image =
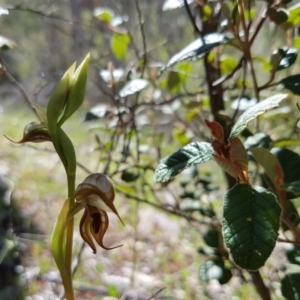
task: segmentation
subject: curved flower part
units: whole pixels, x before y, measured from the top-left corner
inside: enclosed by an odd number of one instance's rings
[[[11,142],[20,144],[28,142],[39,143],[48,141],[52,141],[51,140],[47,126],[42,122],[32,122],[28,124],[27,124],[24,130],[23,137],[20,141],[14,141],[5,135],[6,138],[11,141]]]
[[[103,243],[103,239],[109,225],[109,219],[106,211],[110,211],[116,214],[122,223],[124,225],[113,203],[115,196],[115,189],[112,180],[104,174],[100,173],[95,173],[89,176],[76,188],[75,194],[76,202],[78,206],[76,209],[78,211],[80,207],[85,209],[80,222],[80,233],[82,237],[91,247],[94,253],[96,253],[96,249],[94,239],[103,249],[110,250],[121,246],[122,245],[110,248],[105,247]]]

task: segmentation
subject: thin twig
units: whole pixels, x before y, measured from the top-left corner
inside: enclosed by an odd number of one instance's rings
[[[2,71],[2,74],[16,87],[19,91],[29,108],[31,108],[36,115],[36,112],[33,107],[31,102],[25,90],[12,75],[7,69],[4,63],[4,61],[1,55],[0,56],[0,71]]]
[[[300,245],[300,241],[295,241],[279,238],[277,238],[277,242],[292,243],[290,244]]]
[[[70,24],[80,24],[80,25],[89,29],[95,29],[95,26],[92,24],[87,24],[80,21],[72,20],[62,17],[52,14],[48,14],[41,11],[29,8],[24,8],[20,6],[17,6],[13,7],[7,8],[8,10],[21,11],[26,11],[37,15],[38,16],[50,19],[61,21]],[[133,41],[133,37],[129,31],[127,33],[129,36],[131,40],[129,47],[134,49],[134,52],[135,50],[137,57],[139,54],[138,50]],[[113,33],[114,35],[114,31],[110,30],[109,32],[102,32],[103,36],[107,38],[110,38]],[[65,31],[64,34],[68,34]],[[96,29],[99,30],[99,28]],[[123,42],[122,39],[121,42]],[[53,24],[52,25],[54,28]]]
[[[195,20],[194,16],[193,16],[188,3],[187,0],[184,0],[184,6],[191,23],[194,29],[195,34],[201,37],[202,37],[202,33],[200,29],[198,27],[195,21]]]
[[[185,97],[196,97],[201,92],[197,92],[195,93],[182,93],[178,94],[167,100],[162,101],[158,103],[154,102],[143,102],[137,103],[136,108],[138,107],[149,106],[154,107],[158,107],[164,105],[168,105],[172,103],[178,99]]]
[[[136,9],[138,14],[138,20],[140,29],[141,37],[142,35],[143,51],[143,64],[141,74],[141,78],[143,78],[147,62],[147,51],[146,38],[144,28],[144,23],[142,19],[142,15],[139,3],[139,0],[135,0]]]
[[[135,285],[136,276],[136,272],[138,269],[139,260],[138,245],[137,245],[139,234],[139,220],[140,222],[139,214],[139,210],[140,202],[137,201],[135,204],[136,204],[134,208],[134,235],[132,248],[133,256],[133,265],[131,274],[130,279],[131,287],[134,287]]]
[[[249,274],[251,275],[253,283],[259,295],[261,296],[262,300],[271,300],[270,291],[266,286],[264,283],[264,282],[259,270],[258,271],[250,272],[249,270]]]
[[[245,82],[246,78],[247,71],[247,67],[246,63],[244,63],[242,79],[242,89],[241,87],[238,99],[238,104],[236,109],[231,119],[232,122],[234,122],[236,117],[239,110],[240,102],[242,98],[244,95],[246,88]]]
[[[243,62],[245,59],[245,55],[243,55],[240,59],[236,67],[228,74],[220,78],[213,82],[213,86],[216,86],[230,79],[242,66]],[[250,46],[252,46],[253,43],[260,30],[266,19],[266,13],[267,7],[263,7],[263,8],[260,14],[261,16],[257,25],[255,26],[255,30],[249,41]]]
[[[155,203],[147,200],[125,192],[121,189],[116,186],[116,191],[122,194],[128,198],[139,202],[147,204],[153,207],[171,214],[181,217],[185,218],[186,220],[195,222],[201,224],[208,225],[212,225],[212,222],[204,221],[195,218],[190,215],[183,212],[177,212],[173,206],[172,209],[171,209],[166,206],[162,206]],[[89,174],[92,173],[92,172],[79,162],[77,162],[77,165]]]
[[[23,8],[20,6],[14,6],[16,7],[12,7],[6,8],[10,11],[23,11],[32,13],[40,16],[41,17],[49,18],[51,19],[55,19],[69,24],[76,23],[88,28],[95,28],[92,25],[83,23],[79,21],[67,19],[53,14],[48,14],[41,11],[29,8]]]
[[[121,193],[129,199],[136,200],[134,201],[139,201],[140,203],[144,203],[149,205],[157,209],[179,217],[182,217],[188,221],[191,221],[200,224],[207,225],[211,226],[213,223],[209,221],[204,220],[200,220],[195,218],[189,214],[175,210],[174,207],[169,206],[170,208],[166,207],[168,206],[159,205],[153,202],[147,200],[125,192],[120,189],[121,188],[116,187],[117,192]]]
[[[242,56],[239,61],[235,68],[228,74],[224,76],[221,77],[213,82],[212,85],[215,86],[219,85],[223,83],[232,77],[233,77],[234,74],[242,67],[243,63],[244,59],[245,61],[245,56]]]
[[[159,294],[165,289],[167,288],[165,287],[160,288],[157,292],[156,292],[149,298],[146,300],[150,300],[155,299],[155,297]]]
[[[246,24],[244,4],[242,0],[238,0],[238,5],[240,13],[241,19],[241,23],[244,31],[245,37],[245,39],[242,45],[243,47],[244,54],[246,58],[247,64],[248,64],[253,83],[254,87],[255,96],[258,102],[259,100],[259,91],[255,72],[252,58],[250,49],[251,45],[249,38],[249,32]]]
[[[82,241],[80,249],[77,254],[76,259],[77,259],[76,263],[73,268],[72,272],[72,276],[74,276],[80,265],[82,256],[86,243],[85,241]]]

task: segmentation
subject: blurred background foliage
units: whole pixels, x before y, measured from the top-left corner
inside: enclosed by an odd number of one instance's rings
[[[2,1],[2,5],[9,8],[9,15],[1,15],[1,35],[14,41],[17,45],[14,51],[10,51],[3,53],[5,59],[11,72],[19,81],[30,95],[38,96],[40,102],[48,98],[38,89],[42,86],[45,90],[51,90],[51,85],[74,60],[80,60],[89,51],[92,55],[92,62],[90,86],[88,100],[98,103],[99,97],[99,89],[98,85],[100,69],[106,69],[109,62],[113,63],[115,69],[121,68],[128,73],[132,65],[138,64],[136,54],[140,55],[143,49],[141,33],[138,24],[138,17],[134,1],[124,1],[120,2],[102,1],[98,3],[94,1],[31,1],[18,3],[13,1]],[[143,17],[145,35],[147,39],[147,48],[149,52],[149,60],[154,63],[164,61],[183,46],[193,39],[193,33],[190,27],[186,26],[187,16],[178,10],[173,10],[167,13],[162,13],[162,3],[158,1],[153,2],[141,1],[140,8],[144,12]],[[116,23],[121,22],[121,26],[115,28],[115,32],[109,29],[110,26],[95,16],[99,3],[104,10],[108,10],[108,14],[115,15]],[[133,42],[129,44],[129,40],[126,35],[121,34],[127,31],[131,33]],[[106,97],[100,93],[101,98]]]
[[[202,121],[211,116],[210,98],[206,90],[206,77],[202,59],[182,61],[171,66],[160,75],[161,69],[173,57],[195,40],[196,36],[184,7],[170,9],[176,1],[125,0],[119,1],[74,0],[56,1],[30,0],[26,1],[2,0],[0,4],[0,51],[2,70],[0,78],[1,132],[16,140],[20,137],[24,126],[35,118],[29,99],[45,106],[55,85],[65,70],[76,60],[80,62],[87,52],[91,52],[91,59],[85,104],[66,127],[76,147],[79,165],[78,182],[90,171],[105,172],[113,178],[118,194],[116,205],[126,225],[125,229],[114,219],[106,240],[109,245],[123,243],[124,247],[108,252],[101,250],[95,257],[75,234],[75,278],[76,299],[137,299],[258,299],[250,274],[216,258],[220,235],[217,219],[222,215],[222,196],[226,188],[226,181],[221,171],[212,163],[185,171],[179,178],[167,184],[153,184],[154,170],[161,158],[194,140],[209,141],[210,137]],[[4,240],[0,256],[1,265],[12,278],[0,291],[0,299],[11,299],[12,291],[16,292],[15,299],[57,299],[62,291],[49,250],[49,238],[55,218],[66,192],[62,169],[50,145],[16,146],[1,137],[1,175],[11,180],[15,186],[10,203],[2,204],[11,213],[1,213]],[[298,33],[290,36],[289,25],[277,26],[268,19],[251,47],[254,67],[259,85],[266,83],[273,66],[270,58],[273,51],[286,46],[297,50],[300,46]],[[241,112],[257,101],[249,72],[244,76],[240,70],[225,82],[223,98],[225,106],[219,117],[224,121],[230,116],[235,120]],[[282,141],[298,152],[298,111],[289,103],[261,121],[261,127],[277,142]],[[286,261],[284,254],[286,250],[283,246],[275,249],[275,255],[262,270],[262,274],[275,299],[283,299],[279,284]],[[208,54],[208,61],[212,64],[218,57],[222,77],[230,74],[239,63],[242,54],[234,47],[219,46]],[[288,61],[285,69],[275,75],[277,81],[289,75],[299,73],[299,59],[296,54],[284,55],[293,59]],[[262,8],[273,1],[257,1],[249,13],[249,19],[259,19]],[[267,89],[260,92],[264,99],[271,92]],[[297,1],[288,1],[288,8],[297,5]],[[12,191],[11,182],[3,190]],[[209,8],[203,18],[212,16]],[[250,130],[256,132],[255,124],[250,124]],[[217,31],[225,30],[220,23]]]

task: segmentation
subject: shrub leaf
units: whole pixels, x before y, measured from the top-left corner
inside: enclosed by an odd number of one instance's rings
[[[249,122],[255,119],[260,115],[273,108],[278,107],[279,103],[283,100],[289,95],[285,94],[278,94],[272,96],[261,102],[249,108],[240,116],[235,124],[232,129],[229,139],[232,139],[238,136],[246,127]]]
[[[162,72],[173,65],[179,62],[190,59],[195,58],[199,58],[201,57],[207,52],[213,48],[220,45],[225,43],[228,42],[228,38],[223,34],[219,33],[211,33],[206,35],[202,38],[197,39],[179,52],[173,56],[171,58],[161,70],[161,72]]]
[[[242,268],[250,270],[256,270],[264,265],[271,253],[275,245],[280,224],[280,217],[281,209],[274,194],[261,187],[257,187],[253,188],[249,185],[245,184],[237,184],[225,194],[224,202],[223,233],[225,244],[230,250],[232,256],[236,264]]]
[[[295,74],[297,75],[292,75],[285,78],[280,81],[279,83],[283,85],[285,89],[286,89],[290,90],[293,94],[298,95],[300,95],[300,74]]]
[[[145,89],[149,86],[149,82],[147,80],[143,79],[135,79],[128,81],[124,87],[119,91],[119,97],[122,98],[133,95]]]
[[[156,169],[155,174],[154,180],[157,182],[164,182],[168,181],[177,175],[181,172],[187,167],[206,162],[212,159],[214,151],[210,143],[202,142],[192,142],[181,149],[174,153],[170,156],[163,159]]]
[[[288,274],[282,279],[281,284],[281,288],[282,294],[286,299],[293,300],[299,300],[300,298],[300,288],[299,284],[300,280],[300,273],[295,273],[291,274]]]

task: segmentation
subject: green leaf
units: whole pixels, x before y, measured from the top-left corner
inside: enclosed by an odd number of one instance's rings
[[[263,56],[253,56],[252,59],[255,63],[258,63],[262,65],[269,64],[269,60]]]
[[[299,145],[299,141],[295,139],[284,138],[273,142],[273,146],[276,147],[282,147],[297,146]]]
[[[176,93],[180,90],[181,84],[181,79],[179,73],[172,71],[170,71],[169,74],[167,83],[167,87],[170,92],[174,94],[175,93]]]
[[[167,83],[167,87],[170,92],[174,94],[180,91],[180,89],[184,84],[187,78],[187,75],[191,73],[192,68],[190,63],[184,62],[182,62],[178,64],[176,69],[179,71],[170,71],[168,75]]]
[[[127,49],[129,44],[131,40],[129,35],[127,34],[114,33],[111,40],[111,48],[116,58],[117,58],[120,60],[126,59],[125,58],[127,53]]]
[[[287,21],[288,22],[293,24],[294,25],[298,25],[300,22],[300,3],[297,4],[292,6],[288,9],[289,13],[289,17]]]
[[[118,298],[120,297],[120,293],[118,287],[116,285],[112,284],[108,284],[107,287],[107,292],[109,297],[114,298]]]
[[[121,68],[117,68],[117,69],[110,70],[106,69],[101,69],[99,72],[100,77],[102,78],[104,82],[110,84],[112,80],[116,83],[123,81],[125,76],[125,70]]]
[[[7,50],[14,49],[16,47],[16,43],[13,41],[3,36],[0,36],[0,50]]]
[[[292,48],[284,47],[283,48],[279,48],[274,51],[271,56],[271,61],[273,69],[274,70],[278,71],[281,70],[288,68],[295,63],[296,59],[297,59],[298,51],[296,48]]]
[[[136,195],[136,190],[132,185],[124,184],[117,184],[115,188],[116,188],[117,192],[124,194],[126,194],[129,198],[130,196],[131,195]]]
[[[229,4],[225,2],[222,2],[221,4],[221,8],[222,16],[225,20],[226,24],[225,22],[226,25],[226,27],[231,19],[231,10]]]
[[[284,182],[286,183],[290,183],[295,182],[300,180],[300,156],[296,153],[288,149],[284,148],[272,148],[271,151],[277,158],[283,170],[284,176]]]
[[[300,278],[300,273],[291,273],[293,274],[288,274],[282,279],[281,284],[281,291],[283,296],[288,300],[300,300],[300,284],[299,286]]]
[[[208,247],[199,247],[201,248],[197,249],[197,252],[200,254],[202,254],[206,256],[216,256],[221,255],[218,252],[218,250],[214,248]]]
[[[292,109],[290,105],[284,105],[286,106],[282,106],[267,112],[265,116],[267,118],[272,121],[276,119],[281,115],[284,117],[288,115],[292,112]]]
[[[300,95],[300,74],[295,74],[297,75],[292,75],[285,78],[280,81],[279,83],[283,85],[284,87],[285,88],[289,90],[296,95]]]
[[[250,270],[256,270],[264,265],[274,248],[278,234],[280,223],[280,219],[281,209],[274,194],[261,187],[257,187],[253,188],[249,185],[245,184],[237,184],[225,194],[224,201],[223,232],[224,240],[226,245],[230,250],[232,256],[236,264],[242,268]]]
[[[300,208],[300,197],[296,197],[298,198],[291,199],[290,201],[294,206],[297,210],[298,209]]]
[[[175,9],[182,7],[184,7],[184,0],[165,0],[164,5],[163,3],[162,11],[172,10]],[[187,3],[190,4],[194,2],[194,0],[187,0]]]
[[[59,129],[57,133],[57,144],[53,142],[55,148],[60,158],[64,165],[68,177],[72,177],[73,176],[75,178],[77,162],[76,159],[76,155],[74,147],[72,142],[65,132],[60,128]]]
[[[289,67],[294,64],[297,58],[298,52],[299,51],[295,48],[292,48],[284,47],[280,49],[277,49],[281,56],[281,59],[278,68],[278,70],[281,70]]]
[[[286,254],[288,259],[290,263],[300,265],[300,248],[296,248],[294,245],[293,248],[289,250],[288,250]]]
[[[202,38],[199,38],[190,44],[178,53],[173,56],[161,70],[161,72],[162,72],[173,65],[179,62],[190,59],[194,58],[198,59],[200,58],[207,52],[215,47],[228,42],[228,38],[223,34],[219,33],[212,33],[205,35],[202,40]]]
[[[220,59],[220,67],[222,74],[226,74],[231,72],[237,66],[237,62],[235,58],[231,57],[225,57]]]
[[[271,4],[275,2],[275,0],[259,0],[265,2],[266,2]]]
[[[248,150],[255,147],[259,147],[269,149],[272,143],[272,138],[271,140],[270,136],[265,133],[259,132],[261,133],[257,133],[252,136],[248,137],[244,143],[245,149]]]
[[[217,258],[217,259],[207,261],[202,264],[201,265],[199,269],[199,279],[202,281],[207,282],[211,280],[216,279],[222,284],[226,283],[231,279],[232,275],[230,270],[226,268],[225,269],[224,263],[222,259]]]
[[[297,210],[295,206],[295,199],[291,199],[291,200],[287,202],[285,209],[285,215],[288,219],[290,223],[291,224],[295,227],[297,227],[300,221],[299,215]],[[289,227],[283,222],[281,222],[281,228],[284,232],[285,231],[289,230]],[[288,194],[286,198],[290,198]]]
[[[266,112],[266,111],[279,106],[279,104],[282,100],[286,99],[288,95],[284,94],[278,94],[272,96],[261,102],[249,108],[240,116],[235,124],[232,129],[229,139],[232,139],[238,136],[246,127],[249,122],[255,119],[260,115]]]
[[[9,10],[7,8],[1,7],[0,8],[0,16],[3,15],[8,15],[9,14]]]
[[[300,48],[300,37],[297,37],[293,39],[293,46],[298,49]]]
[[[269,7],[267,11],[267,15],[271,21],[278,25],[279,25],[285,22],[289,19],[289,13],[286,9],[274,7]]]
[[[129,81],[128,81],[124,87],[119,91],[119,96],[120,98],[124,98],[135,94],[140,92],[145,89],[148,88],[149,84],[149,83],[147,80],[143,79],[134,79]]]
[[[110,23],[112,20],[114,16],[114,11],[112,9],[105,7],[96,7],[93,13],[95,17],[102,21],[106,23]]]
[[[283,183],[283,171],[279,162],[275,155],[270,152],[269,150],[262,148],[253,148],[249,150],[252,154],[257,163],[263,167],[265,171],[265,172],[271,181],[275,188],[277,188],[279,184]]]
[[[189,137],[187,133],[188,133],[186,129],[184,128],[174,128],[173,132],[172,130],[172,135],[175,141],[179,143],[182,146],[184,146],[191,142],[191,138]]]
[[[281,185],[280,187],[286,190],[294,193],[295,194],[300,194],[300,181],[294,181],[296,182],[286,183]]]
[[[236,110],[244,111],[253,106],[257,104],[257,99],[255,98],[250,99],[246,96],[242,96],[241,98],[238,98],[234,100],[231,104],[231,109]]]
[[[245,17],[247,21],[253,20],[255,17],[257,13],[257,12],[256,8],[251,8],[250,10],[246,9],[245,10]]]
[[[210,205],[206,205],[200,202],[198,198],[196,199],[191,199],[190,197],[184,198],[185,199],[181,201],[179,205],[180,210],[187,212],[193,212],[198,211],[201,215],[206,217],[211,218],[215,217],[216,214],[215,213]],[[184,196],[185,196],[186,195],[181,195],[181,197]],[[193,197],[195,196],[193,195],[192,195]]]
[[[121,179],[125,182],[133,182],[137,180],[140,176],[139,172],[135,170],[136,171],[130,170],[125,170],[122,172]]]
[[[84,120],[84,122],[93,120],[105,118],[108,115],[113,114],[112,110],[107,106],[105,105],[97,105],[92,107],[91,107],[89,111],[86,114]]]
[[[203,239],[208,246],[212,247],[217,248],[219,247],[220,239],[220,232],[218,230],[214,229],[210,229],[203,234]]]
[[[202,6],[202,12],[201,14],[202,22],[206,22],[209,21],[212,16],[213,10],[211,6],[207,4],[206,4]]]
[[[35,102],[32,102],[32,105],[34,108],[42,123],[43,122],[48,128],[48,124],[47,115],[46,109],[45,109]]]
[[[65,257],[66,235],[66,222],[69,209],[69,199],[67,199],[64,203],[60,211],[56,221],[52,235],[51,246],[51,250],[57,266],[61,274],[63,280],[69,281],[71,280],[71,276],[67,271],[65,267]]]
[[[192,71],[192,66],[191,62],[182,62],[177,64],[176,69],[177,70],[182,73],[181,74],[182,76],[183,74],[185,78],[187,74],[188,76]]]
[[[123,23],[127,18],[126,14],[125,16],[119,15],[115,15],[110,22],[110,26],[111,25],[113,30]]]
[[[212,218],[216,217],[216,214],[214,210],[210,207],[201,207],[199,210],[200,214],[205,217]]]
[[[241,17],[239,11],[237,3],[233,8],[231,12],[231,21],[238,29],[238,27],[240,23]]]
[[[206,162],[212,159],[214,151],[210,143],[202,142],[194,142],[187,145],[170,156],[163,159],[156,169],[154,179],[157,182],[164,182],[168,181],[173,178],[181,172],[187,167]]]

